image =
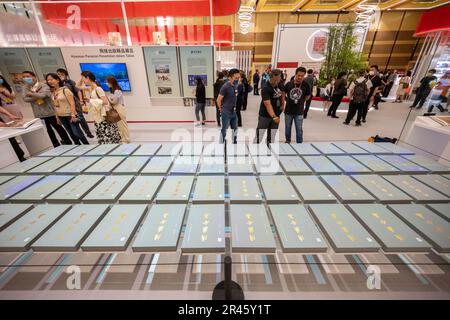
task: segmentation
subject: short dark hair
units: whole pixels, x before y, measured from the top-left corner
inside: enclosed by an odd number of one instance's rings
[[[430,69],[429,72],[434,73],[432,74],[436,73],[436,69]]]
[[[296,75],[299,71],[300,72],[306,73],[306,68],[302,67],[298,67],[299,68],[296,68],[295,73]]]
[[[63,69],[64,68],[60,68],[55,71],[58,73],[62,73],[66,76],[68,76],[68,74],[67,70]]]
[[[407,76],[411,76],[412,73],[411,70],[408,70],[406,73]]]
[[[237,73],[240,74],[240,71],[238,69],[234,68],[228,71],[228,77],[230,77],[235,76],[233,75]]]
[[[348,74],[346,73],[348,72],[343,71],[339,73],[337,78],[339,79]]]
[[[360,70],[358,73],[359,76],[364,76],[366,73],[366,71],[364,70]]]
[[[379,69],[378,65],[371,65],[370,68],[375,68],[378,72]]]
[[[84,77],[89,79],[94,82],[96,81],[96,78],[94,74],[90,71],[84,71],[80,74]]]
[[[313,69],[308,69],[307,72],[308,74],[312,74],[313,73]]]
[[[48,77],[52,77],[53,79],[58,81],[59,87],[64,87],[64,85],[62,81],[56,73],[49,73],[45,75],[45,79],[47,83],[47,81]]]
[[[29,74],[33,76],[34,77],[36,77],[36,74],[34,72],[30,71],[23,71],[22,74],[28,73]]]
[[[277,76],[281,76],[282,72],[280,69],[273,69],[270,73],[270,78]]]

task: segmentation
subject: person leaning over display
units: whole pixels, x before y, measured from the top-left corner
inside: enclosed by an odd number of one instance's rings
[[[270,72],[269,82],[268,80],[262,88],[261,93],[262,99],[259,110],[259,115],[255,139],[255,143],[260,143],[260,135],[263,136],[265,131],[267,131],[267,138],[266,142],[268,145],[274,141],[274,138],[280,122],[280,114],[284,111],[285,99],[284,87],[280,85],[281,77],[281,70],[275,69]]]
[[[296,70],[294,79],[285,85],[286,100],[285,115],[285,133],[286,143],[291,143],[291,137],[292,121],[295,125],[296,135],[296,143],[303,143],[303,131],[302,127],[303,121],[303,117],[305,106],[305,101],[311,100],[311,88],[304,80],[306,69],[303,67],[298,67]]]
[[[228,79],[221,88],[219,95],[217,99],[217,104],[221,117],[222,122],[220,142],[225,144],[226,132],[230,125],[233,132],[233,143],[237,143],[237,121],[236,106],[238,91],[238,86],[240,77],[240,73],[238,69],[231,69],[228,73]]]
[[[65,86],[72,92],[74,99],[78,119],[81,127],[85,133],[88,138],[94,138],[93,134],[92,134],[88,125],[84,117],[82,106],[83,96],[81,90],[77,86],[74,80],[70,79],[67,70],[60,68],[57,70],[57,74],[63,82],[64,86]]]
[[[33,111],[34,117],[42,119],[44,121],[50,139],[54,147],[58,147],[60,144],[52,128],[55,129],[62,140],[61,144],[72,144],[72,143],[67,133],[63,127],[59,122],[56,115],[56,112],[51,99],[51,92],[49,86],[46,84],[38,82],[35,73],[31,71],[22,71],[24,86],[22,91],[23,95],[23,100],[30,103]]]

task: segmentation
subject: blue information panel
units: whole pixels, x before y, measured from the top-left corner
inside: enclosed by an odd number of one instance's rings
[[[279,161],[287,174],[310,174],[313,172],[312,171],[302,159],[301,157],[297,156],[279,156]]]
[[[298,253],[307,252],[326,252],[327,248],[328,248],[325,240],[306,210],[302,205],[289,205],[284,204],[280,205],[270,205],[269,208],[274,221],[279,238],[284,252],[294,252]]]
[[[76,161],[73,161],[64,166],[58,170],[57,169],[56,173],[67,174],[74,174],[81,173],[95,163],[101,159],[101,157],[93,157],[81,156],[76,159]],[[71,157],[66,157],[69,158]]]

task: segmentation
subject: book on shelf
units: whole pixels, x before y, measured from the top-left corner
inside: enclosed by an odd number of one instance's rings
[[[25,119],[15,120],[3,123],[3,125],[0,125],[0,128],[6,128],[21,129],[25,129],[32,125],[40,120],[39,118],[29,119],[31,118],[23,118]]]

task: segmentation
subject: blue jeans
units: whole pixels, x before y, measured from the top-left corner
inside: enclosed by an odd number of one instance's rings
[[[291,142],[291,137],[292,123],[294,120],[296,132],[296,142],[298,143],[302,143],[303,141],[303,131],[302,127],[303,121],[303,116],[301,115],[295,115],[285,114],[285,134],[286,142],[289,143]]]
[[[229,113],[222,111],[221,116],[222,123],[221,132],[220,143],[224,143],[226,135],[226,131],[230,125],[233,132],[233,143],[237,143],[237,115],[235,111],[231,113]]]
[[[195,110],[196,120],[199,121],[200,121],[200,114],[199,114],[201,111],[203,123],[206,119],[205,114],[205,103],[201,103],[197,102],[196,105]]]

